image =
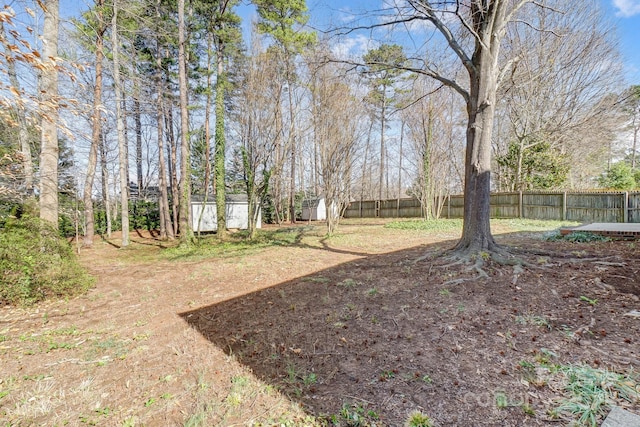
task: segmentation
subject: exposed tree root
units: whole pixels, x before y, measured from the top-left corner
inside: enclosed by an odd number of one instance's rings
[[[453,286],[469,281],[475,279],[471,277],[468,277],[466,278],[453,279],[445,282],[443,284],[444,287]]]
[[[534,256],[540,256],[542,252],[536,251],[529,251],[517,248],[507,247],[494,244],[487,249],[483,248],[472,247],[462,248],[455,248],[445,252],[425,254],[413,261],[417,263],[428,259],[433,260],[440,259],[442,263],[436,263],[430,268],[434,267],[445,270],[457,267],[463,267],[463,273],[472,273],[471,277],[458,278],[446,281],[442,284],[445,286],[457,285],[469,281],[480,279],[488,279],[490,276],[486,268],[491,265],[496,266],[509,266],[513,267],[513,277],[512,284],[516,284],[520,275],[524,272],[524,268],[543,270],[548,268],[542,265],[528,261],[527,258]],[[500,274],[504,274],[501,270]]]

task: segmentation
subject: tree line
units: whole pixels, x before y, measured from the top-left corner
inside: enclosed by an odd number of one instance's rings
[[[246,193],[249,203],[249,234],[253,237],[260,208],[276,223],[297,221],[300,199],[324,195],[328,206],[343,206],[351,200],[379,200],[410,195],[420,199],[427,217],[437,217],[446,195],[465,191],[465,225],[460,251],[491,250],[495,248],[488,222],[489,191],[636,186],[640,181],[636,158],[640,111],[640,86],[626,87],[613,27],[603,16],[598,2],[467,0],[445,3],[413,0],[353,14],[346,24],[317,31],[320,11],[309,11],[304,0],[254,0],[255,16],[249,31],[243,31],[238,0],[95,0],[90,8],[61,21],[58,0],[20,1],[0,12],[1,69],[0,88],[0,193],[4,215],[29,199],[37,199],[41,218],[55,225],[72,211],[85,246],[92,246],[97,217],[104,221],[106,234],[120,227],[123,245],[128,245],[132,199],[129,190],[135,189],[137,198],[158,200],[157,225],[162,238],[192,241],[190,202],[193,195],[217,203],[218,237],[226,235],[225,193]],[[333,233],[340,217],[329,213],[328,232]],[[359,50],[341,48],[366,37]]]

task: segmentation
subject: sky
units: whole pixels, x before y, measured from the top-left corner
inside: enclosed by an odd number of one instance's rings
[[[626,84],[640,84],[640,0],[600,0],[601,5],[608,18],[611,19],[617,29],[621,52],[624,61]],[[384,0],[306,0],[311,16],[310,23],[321,29],[325,28],[329,25],[340,25],[342,20],[350,13],[364,12],[380,6]],[[77,15],[78,10],[86,10],[92,2],[91,0],[61,0],[60,6],[63,17]],[[251,19],[256,16],[253,7],[249,5],[249,0],[241,0],[242,4],[238,10],[243,19],[246,29],[250,25]],[[352,37],[348,42],[355,45],[365,45],[368,41],[364,35]]]
[[[625,67],[625,74],[628,84],[636,84],[640,85],[640,0],[601,0],[607,15],[615,22],[618,32],[618,36],[620,40],[620,49],[623,56]]]
[[[626,84],[640,84],[640,0],[599,0],[606,17],[610,19],[616,29],[620,44],[620,49],[624,63],[624,73],[626,80]],[[338,25],[341,17],[346,17],[348,12],[358,13],[371,8],[373,4],[382,4],[382,0],[375,1],[369,0],[307,0],[313,21],[313,14],[331,14],[332,18],[332,23]],[[352,40],[353,43],[366,43],[366,40]],[[581,1],[579,0],[567,0],[571,1]]]

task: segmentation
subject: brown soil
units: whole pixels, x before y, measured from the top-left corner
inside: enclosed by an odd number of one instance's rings
[[[25,309],[0,307],[0,420],[3,425],[220,425],[308,425],[315,421],[345,425],[401,426],[415,409],[429,415],[437,426],[488,426],[565,425],[571,419],[567,413],[552,418],[551,411],[563,395],[562,386],[544,364],[585,364],[624,373],[640,368],[640,319],[624,315],[640,308],[640,244],[626,241],[582,244],[543,241],[538,233],[513,233],[504,223],[493,227],[499,243],[528,250],[519,256],[531,266],[524,269],[488,262],[484,267],[486,278],[464,265],[447,265],[445,259],[431,256],[452,246],[457,234],[385,229],[380,222],[342,224],[338,237],[321,239],[322,225],[291,228],[299,237],[291,244],[208,257],[162,257],[166,244],[145,233],[133,234],[131,247],[119,250],[117,235],[81,252],[81,260],[97,278],[97,286],[85,296],[69,301],[52,302]],[[638,414],[639,404],[617,401]],[[496,404],[504,396],[506,404]]]

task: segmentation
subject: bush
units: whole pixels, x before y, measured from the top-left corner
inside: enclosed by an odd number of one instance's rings
[[[598,179],[600,186],[607,189],[620,190],[632,190],[636,185],[636,181],[634,178],[634,173],[629,164],[623,161],[612,164],[610,169],[602,174]]]
[[[570,233],[566,235],[562,235],[559,231],[555,231],[547,236],[546,235],[545,240],[550,241],[566,241],[574,243],[607,242],[611,240],[607,237],[599,234],[582,231],[575,231]]]
[[[28,305],[52,297],[60,298],[78,295],[87,291],[93,284],[93,280],[79,264],[68,242],[61,238],[56,230],[48,226],[38,219],[25,214],[20,219],[8,218],[0,232],[0,269],[3,273],[0,279],[0,304],[5,303],[19,305]]]

